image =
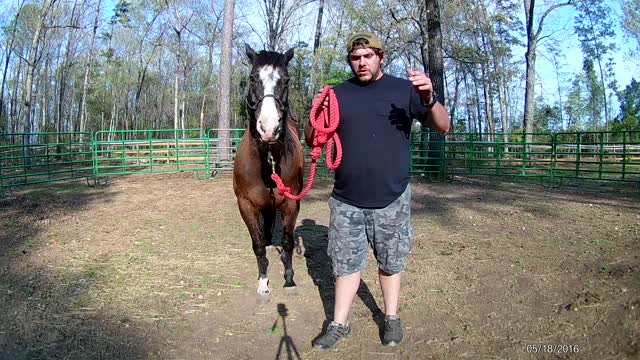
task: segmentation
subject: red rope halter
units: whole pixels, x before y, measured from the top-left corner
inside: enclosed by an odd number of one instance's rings
[[[308,193],[313,183],[315,175],[317,160],[321,155],[323,147],[326,145],[326,165],[331,170],[337,169],[340,164],[342,157],[342,149],[341,142],[338,136],[335,132],[339,124],[339,111],[337,99],[331,87],[325,86],[320,95],[319,99],[313,106],[310,112],[310,123],[315,131],[313,142],[313,148],[311,154],[311,168],[307,184],[300,194],[292,196],[290,187],[285,186],[281,178],[274,171],[271,176],[276,185],[280,195],[283,195],[294,200],[300,200]],[[336,147],[336,160],[332,162],[332,154],[334,142]],[[328,107],[322,106],[328,97]]]

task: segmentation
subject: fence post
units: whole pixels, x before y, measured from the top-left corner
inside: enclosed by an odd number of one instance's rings
[[[445,170],[447,161],[446,160],[447,157],[446,152],[446,140],[447,134],[443,134],[441,137],[441,141],[440,162],[440,177],[441,181],[444,181],[445,177]]]
[[[625,180],[626,170],[627,158],[626,153],[627,155],[627,131],[623,131],[623,143],[622,162],[622,180]]]
[[[556,166],[557,156],[556,150],[557,140],[557,135],[559,134],[553,134],[552,136],[552,140],[551,161],[549,174],[551,187],[552,186],[553,186],[555,179]]]
[[[503,133],[497,133],[496,136],[496,175],[500,175],[500,169],[501,155],[502,153],[501,148],[501,144]]]

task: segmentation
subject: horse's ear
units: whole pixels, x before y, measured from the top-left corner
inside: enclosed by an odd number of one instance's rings
[[[295,48],[291,48],[284,54],[285,56],[285,61],[287,65],[293,57],[294,56],[294,52]]]
[[[253,62],[253,60],[256,54],[255,50],[251,48],[251,46],[246,43],[245,42],[245,46],[246,54],[251,62]]]

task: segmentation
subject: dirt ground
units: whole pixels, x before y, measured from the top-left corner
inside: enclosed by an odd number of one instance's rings
[[[256,296],[257,268],[249,235],[238,213],[229,175],[213,180],[199,180],[189,174],[147,175],[113,178],[107,186],[89,187],[82,183],[58,184],[24,189],[0,203],[0,359],[363,359],[640,359],[640,192],[569,187],[550,189],[535,183],[462,179],[449,183],[432,183],[418,179],[413,180],[413,249],[403,281],[401,308],[405,337],[402,346],[388,349],[380,344],[379,325],[383,306],[372,254],[350,317],[354,335],[332,352],[314,352],[310,343],[322,330],[324,318],[332,316],[333,281],[326,251],[330,182],[319,182],[302,204],[296,231],[301,250],[294,258],[298,294],[285,294],[282,265],[276,252],[269,253],[272,294],[269,302],[260,302]]]

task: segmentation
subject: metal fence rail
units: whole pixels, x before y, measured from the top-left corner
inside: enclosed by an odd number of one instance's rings
[[[605,132],[561,133],[554,135],[554,170],[551,178],[561,179],[581,179],[615,181],[640,181],[640,131],[627,131],[623,132]]]
[[[201,179],[232,171],[234,157],[245,129],[210,129],[200,137],[201,129],[164,129],[160,130],[133,130],[99,131],[94,134],[74,132],[54,133],[12,133],[0,134],[0,196],[18,186],[62,181],[83,178],[97,180],[105,177],[125,175],[182,172],[193,172]],[[571,132],[551,134],[543,133],[530,134],[533,140],[527,143],[523,133],[451,133],[444,135],[425,132],[412,132],[410,142],[411,174],[427,175],[441,179],[456,175],[475,176],[509,176],[541,178],[556,186],[567,180],[593,180],[626,182],[640,184],[640,131],[617,132]],[[324,156],[318,160],[316,177],[332,177],[332,172],[326,168]],[[311,148],[304,146],[308,175]]]
[[[6,192],[17,186],[29,185],[93,177],[92,148],[92,142],[91,133],[85,132],[66,132],[58,133],[42,132],[40,133],[6,133],[0,134],[0,196],[4,196]]]
[[[95,178],[122,175],[160,173],[195,172],[201,177],[206,178],[209,172],[209,138],[199,138],[200,129],[191,129],[177,130],[170,129],[166,130],[134,130],[100,131],[95,134],[93,149],[93,162],[94,174]]]

